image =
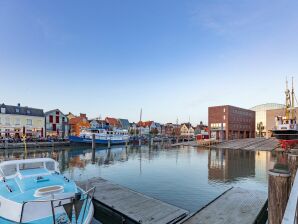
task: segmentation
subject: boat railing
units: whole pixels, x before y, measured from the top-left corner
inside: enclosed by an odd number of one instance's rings
[[[53,224],[58,224],[56,218],[55,208],[58,208],[63,206],[67,204],[69,204],[73,207],[73,205],[74,207],[76,202],[81,201],[82,203],[83,213],[81,219],[80,217],[81,223],[78,222],[79,216],[79,214],[76,214],[75,220],[76,219],[75,223],[80,224],[82,224],[84,220],[87,207],[89,209],[94,195],[95,189],[95,187],[93,187],[88,190],[79,196],[81,197],[77,199],[76,195],[69,197],[53,199],[45,200],[36,200],[26,201],[22,203],[22,206],[20,219],[19,223],[23,223],[24,221],[25,207],[31,203],[35,204],[35,202],[39,204],[44,203],[44,207],[50,209],[50,211],[44,211],[46,212],[44,213],[49,212],[53,219]],[[71,209],[72,213],[71,214],[72,219],[73,219],[73,215],[72,215],[74,211]],[[46,216],[42,218],[45,218],[50,216]],[[26,223],[29,220],[25,220]],[[69,222],[72,223],[72,220]],[[39,208],[41,208],[40,205]],[[41,218],[43,217],[38,217]]]

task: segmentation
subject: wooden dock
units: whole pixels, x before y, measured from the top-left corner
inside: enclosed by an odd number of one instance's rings
[[[96,188],[94,196],[95,216],[97,218],[105,217],[106,219],[104,223],[128,223],[157,224],[165,224],[163,223],[173,224],[180,221],[188,215],[188,211],[185,210],[144,195],[140,193],[118,185],[101,178],[93,178],[85,182],[76,183],[83,189],[89,188],[95,186]]]
[[[258,220],[266,219],[266,212],[264,208],[267,203],[267,193],[256,191],[247,190],[240,188],[232,188],[224,193],[218,198],[205,207],[194,214],[182,224],[210,224],[208,223],[217,224],[236,224],[240,223],[242,224],[263,223]]]

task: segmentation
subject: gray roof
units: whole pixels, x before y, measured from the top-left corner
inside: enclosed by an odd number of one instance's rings
[[[49,111],[48,111],[44,113],[45,115],[46,116],[56,111],[60,111],[58,112],[64,116],[67,116],[62,112],[60,112],[62,111],[58,109],[54,109]]]
[[[5,108],[5,114],[9,114],[24,115],[31,116],[44,117],[44,114],[43,109],[39,109],[35,108],[18,106],[6,105],[4,103],[0,105],[0,108]]]
[[[122,128],[127,129],[130,127],[130,123],[129,123],[128,119],[118,119],[118,120],[120,123]]]

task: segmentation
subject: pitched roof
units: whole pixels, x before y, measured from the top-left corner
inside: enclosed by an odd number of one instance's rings
[[[128,120],[129,119],[123,119],[119,118],[118,120],[120,124],[122,127],[122,128],[127,129],[129,128],[130,124]]]
[[[150,127],[152,125],[153,121],[148,121],[142,122],[144,121],[139,121],[137,124],[138,126],[143,127]]]
[[[19,105],[15,106],[9,105],[5,105],[4,103],[0,105],[0,108],[5,108],[5,114],[13,114],[24,115],[31,116],[44,117],[44,114],[43,109],[40,109],[28,107],[23,107]]]
[[[44,113],[45,115],[45,116],[52,113],[52,112],[59,111],[59,113],[63,115],[63,116],[67,116],[62,112],[60,112],[62,111],[58,109],[55,109],[48,111]]]
[[[114,126],[119,126],[120,125],[118,120],[115,118],[106,117],[105,119],[108,124],[109,122],[109,125]]]

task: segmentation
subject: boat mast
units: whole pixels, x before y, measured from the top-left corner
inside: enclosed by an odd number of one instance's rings
[[[288,88],[288,81],[286,78],[286,92],[285,90],[286,98],[286,104],[285,102],[286,107],[285,110],[286,120],[289,120],[290,118],[291,102],[291,97],[290,92]]]
[[[293,78],[292,76],[292,93],[291,91],[292,97],[292,119],[295,119],[295,113],[294,100],[295,100],[294,97],[295,97],[294,93]]]

